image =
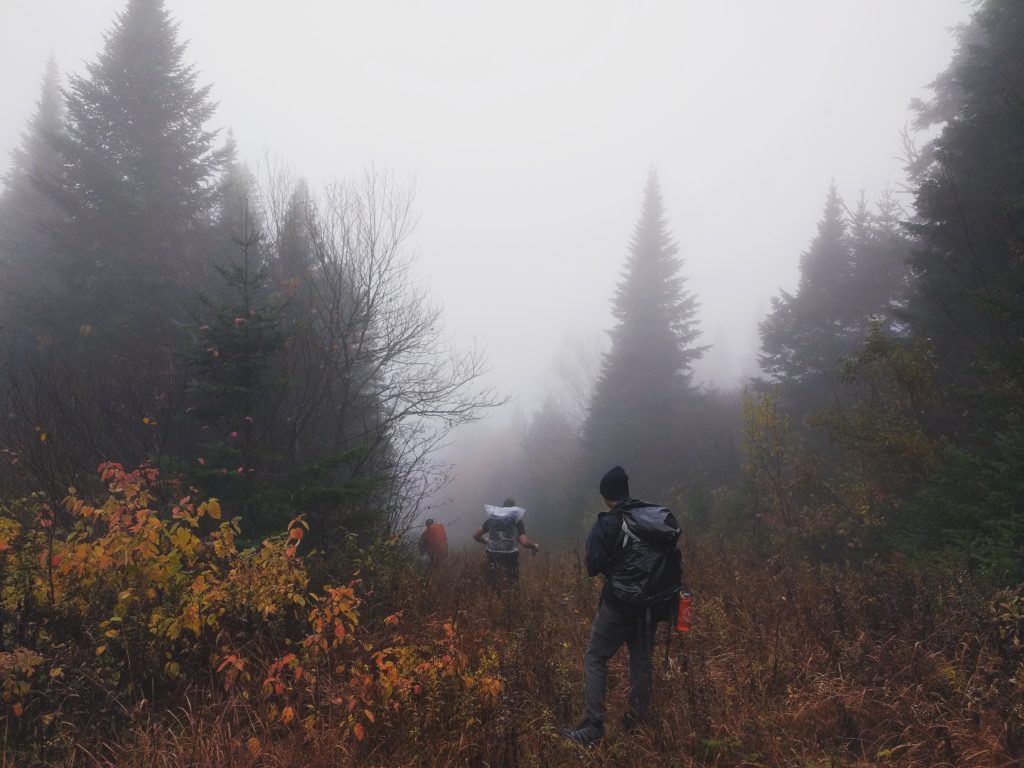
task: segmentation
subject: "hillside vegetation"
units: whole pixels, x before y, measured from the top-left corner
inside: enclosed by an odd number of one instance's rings
[[[578,718],[582,704],[582,657],[599,590],[571,551],[527,558],[520,586],[497,592],[483,582],[482,552],[463,552],[436,568],[425,569],[393,543],[366,550],[350,580],[338,586],[318,584],[303,555],[303,522],[251,549],[236,548],[237,522],[224,520],[217,502],[177,499],[152,470],[128,473],[113,465],[102,468],[110,493],[99,507],[70,495],[65,506],[79,521],[67,535],[56,535],[44,515],[6,533],[3,558],[3,637],[18,647],[0,656],[3,683],[4,765],[207,766],[547,766],[570,765],[761,766],[1009,766],[1023,755],[1020,676],[1023,591],[982,594],[968,580],[931,582],[899,564],[828,565],[709,533],[687,541],[684,552],[696,609],[691,633],[674,633],[666,653],[664,624],[657,635],[654,697],[658,718],[649,729],[633,735],[613,726],[600,748],[584,750],[560,738],[556,728]],[[613,661],[608,710],[614,724],[624,711],[627,682],[624,651]]]

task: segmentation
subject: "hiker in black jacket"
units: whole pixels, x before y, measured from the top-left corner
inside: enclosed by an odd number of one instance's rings
[[[629,708],[622,722],[628,730],[633,730],[645,720],[650,705],[652,672],[653,621],[666,616],[655,613],[677,597],[681,582],[681,560],[677,546],[679,528],[673,516],[664,507],[630,499],[627,473],[617,465],[604,475],[600,483],[600,493],[610,511],[600,513],[591,530],[586,543],[586,567],[591,578],[602,573],[605,578],[597,614],[594,620],[584,660],[586,716],[579,726],[560,731],[566,738],[583,745],[595,744],[603,738],[608,661],[625,642],[629,650],[630,682]]]

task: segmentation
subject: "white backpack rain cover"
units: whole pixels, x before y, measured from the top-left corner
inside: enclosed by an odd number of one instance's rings
[[[488,517],[488,535],[487,552],[509,554],[518,553],[518,539],[517,524],[525,514],[525,509],[516,506],[504,507],[485,505],[485,511]]]

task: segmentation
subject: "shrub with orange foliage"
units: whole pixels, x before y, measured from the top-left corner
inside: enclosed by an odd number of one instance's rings
[[[148,466],[129,471],[111,462],[98,468],[107,495],[93,504],[71,489],[63,504],[72,526],[58,532],[46,510],[40,510],[34,527],[8,517],[0,518],[1,638],[14,650],[0,653],[0,688],[5,706],[0,714],[12,745],[47,744],[50,750],[72,745],[77,730],[87,726],[94,735],[111,732],[112,724],[129,721],[138,706],[178,704],[188,687],[216,680],[222,691],[261,703],[271,722],[310,727],[315,715],[335,711],[356,740],[444,677],[460,686],[495,691],[496,679],[474,668],[458,650],[449,624],[437,644],[406,644],[398,634],[399,616],[385,620],[385,637],[362,637],[359,633],[359,580],[313,593],[299,549],[307,526],[300,517],[284,533],[248,550],[237,549],[238,519],[225,520],[218,499],[196,500],[186,495],[163,501],[157,496],[158,470]]]

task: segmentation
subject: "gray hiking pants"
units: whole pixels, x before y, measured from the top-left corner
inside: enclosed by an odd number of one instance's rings
[[[653,626],[645,627],[644,616],[627,615],[610,607],[606,601],[602,601],[593,623],[584,661],[586,712],[586,720],[589,725],[603,731],[605,716],[604,702],[606,693],[608,661],[625,642],[629,651],[630,682],[629,715],[635,718],[644,718],[650,705],[652,676],[652,642]]]

